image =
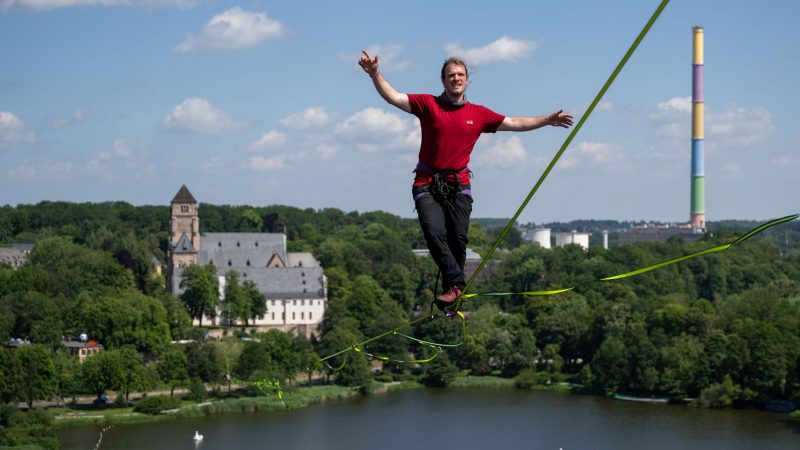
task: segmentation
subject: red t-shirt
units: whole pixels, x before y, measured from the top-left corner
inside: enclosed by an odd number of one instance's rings
[[[481,133],[494,133],[506,117],[483,106],[469,103],[459,107],[444,104],[431,94],[408,94],[411,112],[420,119],[422,137],[418,162],[436,172],[462,169],[468,165],[471,153]],[[413,186],[425,185],[432,182],[432,174],[417,168]],[[458,174],[461,185],[470,185],[469,170],[464,170]]]

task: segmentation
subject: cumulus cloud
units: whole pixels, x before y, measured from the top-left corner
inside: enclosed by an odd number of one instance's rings
[[[189,34],[186,39],[173,50],[178,53],[204,49],[238,49],[256,46],[268,40],[282,37],[285,33],[285,27],[281,22],[268,18],[267,13],[247,12],[237,6],[212,17],[208,23],[204,26],[202,32],[197,36]]]
[[[250,161],[249,166],[251,170],[264,172],[265,171],[281,170],[284,166],[285,161],[286,157],[282,155],[271,157],[266,157],[258,155],[251,158]]]
[[[320,158],[324,160],[328,160],[334,158],[337,154],[339,150],[338,146],[331,144],[324,143],[316,146],[315,151]]]
[[[20,142],[31,142],[34,140],[34,136],[33,132],[27,131],[24,122],[11,112],[6,112],[0,111],[0,148],[2,148]]]
[[[287,140],[286,136],[284,133],[274,130],[272,130],[262,135],[259,139],[252,143],[251,143],[249,147],[254,150],[262,150],[279,147],[285,144]]]
[[[201,98],[192,97],[185,100],[180,104],[174,107],[172,111],[161,121],[161,128],[166,131],[181,132],[217,133],[236,130],[246,127],[246,123],[234,121],[228,113],[217,109],[206,100]]]
[[[793,166],[800,165],[800,156],[788,155],[782,155],[776,157],[771,160],[771,164],[784,167],[789,166]]]
[[[129,142],[123,139],[116,139],[112,144],[111,148],[100,152],[91,160],[87,162],[86,167],[88,170],[95,171],[106,169],[108,164],[122,162],[128,160],[132,155],[132,153]]]
[[[479,152],[476,153],[475,162],[486,167],[490,167],[509,168],[517,166],[525,162],[526,158],[526,152],[524,147],[520,138],[516,136],[511,136],[507,138],[496,138],[492,139],[485,149],[481,148]]]
[[[283,127],[301,130],[304,129],[325,127],[331,120],[332,116],[322,107],[310,107],[303,111],[292,114],[280,120],[279,122]]]
[[[415,143],[419,145],[418,135],[412,127],[413,122],[402,118],[396,114],[387,112],[378,108],[371,107],[358,112],[337,125],[334,132],[342,138],[355,144],[361,150],[367,152],[376,152],[384,149],[407,148]]]
[[[577,144],[572,152],[566,153],[559,162],[560,168],[565,169],[575,168],[585,161],[596,167],[601,167],[609,171],[614,172],[626,171],[631,168],[631,164],[626,158],[624,153],[622,147],[617,144],[606,142],[597,142],[585,141]]]
[[[657,106],[657,111],[662,114],[676,112],[686,114],[691,114],[692,108],[692,101],[690,96],[685,97],[674,97],[664,102],[659,102]]]
[[[63,117],[58,117],[54,118],[51,122],[52,127],[58,129],[77,125],[83,122],[86,118],[86,113],[83,109],[79,109],[69,116]]]
[[[76,167],[72,162],[53,162],[35,163],[25,162],[9,170],[8,174],[11,179],[22,180],[27,180],[44,179],[49,180],[67,177],[72,174]]]
[[[526,58],[539,47],[536,42],[511,38],[504,36],[482,47],[465,49],[456,43],[449,43],[444,48],[449,54],[461,57],[467,61],[467,63],[477,65],[498,63],[513,62]]]
[[[81,6],[124,7],[163,8],[189,8],[195,6],[199,0],[0,0],[0,10],[7,11],[19,10],[38,11],[47,11],[62,8]]]
[[[378,55],[381,69],[398,71],[408,68],[411,64],[410,60],[404,58],[403,53],[405,49],[402,45],[392,44],[375,44],[364,49],[372,56]],[[357,53],[341,53],[337,55],[338,59],[351,64],[357,67],[355,64],[362,55],[360,51]]]
[[[744,169],[740,165],[733,163],[725,163],[721,168],[722,174],[727,178],[736,179],[740,179],[744,177]]]
[[[762,142],[776,130],[772,120],[772,114],[763,108],[745,108],[730,104],[726,110],[718,114],[706,113],[706,139],[722,139],[721,144],[730,147],[744,147]]]

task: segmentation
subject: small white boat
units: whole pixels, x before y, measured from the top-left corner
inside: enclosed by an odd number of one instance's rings
[[[199,433],[196,429],[194,437],[193,438],[194,441],[202,441],[203,439],[203,435],[199,434]]]

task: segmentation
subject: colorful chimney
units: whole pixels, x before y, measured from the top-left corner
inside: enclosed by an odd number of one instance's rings
[[[703,52],[703,41],[704,31],[702,27],[696,25],[693,29],[693,64],[692,87],[692,155],[691,178],[691,206],[690,223],[694,229],[706,229],[705,206],[704,153],[704,107],[703,84],[704,57]]]

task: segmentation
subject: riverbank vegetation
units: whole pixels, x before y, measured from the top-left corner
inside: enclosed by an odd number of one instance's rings
[[[758,406],[777,399],[792,405],[800,400],[800,254],[792,244],[800,234],[800,223],[783,224],[776,242],[775,229],[721,253],[705,256],[617,282],[591,283],[595,280],[731,241],[744,230],[732,222],[692,244],[675,239],[584,251],[577,246],[549,249],[522,240],[515,229],[471,290],[475,292],[514,292],[578,285],[574,292],[550,297],[472,297],[465,305],[468,333],[464,341],[459,321],[437,318],[421,321],[404,333],[435,342],[463,344],[442,354],[427,365],[370,362],[363,353],[350,351],[329,361],[338,371],[316,364],[322,358],[426,313],[436,290],[437,270],[429,258],[416,257],[411,249],[425,247],[415,221],[380,212],[346,213],[332,208],[318,211],[279,206],[261,208],[205,205],[199,208],[202,231],[286,232],[290,251],[310,251],[322,263],[328,282],[328,307],[317,337],[311,340],[274,331],[255,332],[249,327],[227,327],[221,340],[206,339],[206,329],[191,326],[193,299],[165,294],[163,277],[154,274],[153,258],[165,261],[169,212],[167,206],[132,206],[124,203],[80,204],[46,202],[0,208],[0,243],[27,242],[36,244],[23,268],[0,267],[0,340],[25,339],[17,348],[0,349],[0,401],[10,404],[22,403],[33,409],[43,399],[63,403],[82,395],[92,395],[102,404],[105,392],[114,391],[121,395],[108,401],[129,409],[131,393],[193,387],[199,402],[206,391],[195,386],[211,385],[211,397],[224,392],[229,382],[279,381],[282,386],[319,379],[368,393],[374,376],[386,381],[416,379],[428,386],[460,386],[459,372],[471,374],[470,383],[509,383],[522,387],[576,383],[588,392],[694,399],[706,407]],[[396,334],[370,343],[365,350],[397,359],[426,358],[431,350]],[[63,345],[62,338],[84,333],[104,346],[104,351],[80,364]],[[470,226],[470,247],[479,253],[487,251],[500,231],[484,228],[476,221]],[[223,311],[244,311],[239,320],[261,312],[222,304]]]

